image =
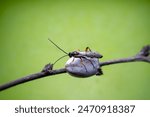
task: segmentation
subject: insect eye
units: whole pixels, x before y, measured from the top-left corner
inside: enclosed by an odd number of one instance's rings
[[[79,54],[76,50],[75,52],[74,50],[73,55],[78,55]]]

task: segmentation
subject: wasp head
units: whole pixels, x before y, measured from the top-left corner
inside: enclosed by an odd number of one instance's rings
[[[71,52],[69,52],[68,56],[69,54],[69,58],[70,57],[74,56],[79,55],[79,52],[75,51]]]

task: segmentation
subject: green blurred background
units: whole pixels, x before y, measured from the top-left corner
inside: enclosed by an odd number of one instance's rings
[[[102,61],[135,55],[144,45],[150,44],[150,1],[132,1],[125,2],[117,1],[113,1],[87,0],[22,0],[18,1],[6,0],[4,1],[0,1],[0,84],[2,84],[33,73],[40,71],[44,65],[50,62],[54,62],[58,58],[64,54],[51,44],[48,40],[48,36],[56,43],[68,52],[80,49],[83,50],[88,46],[93,50],[97,51],[103,55]],[[120,64],[103,67],[104,76],[94,76],[86,79],[76,78],[66,74],[57,75],[33,81],[11,88],[0,93],[0,99],[60,99],[64,100],[75,99],[110,99],[114,100],[119,99],[150,99],[150,64],[142,62],[136,62],[132,63]],[[56,64],[55,68],[63,68],[66,61],[69,58],[67,57]]]

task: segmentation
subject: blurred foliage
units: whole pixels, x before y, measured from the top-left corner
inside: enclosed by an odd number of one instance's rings
[[[51,44],[48,40],[49,37],[62,48],[68,52],[70,52],[78,49],[83,50],[88,46],[93,50],[97,51],[104,56],[101,61],[131,56],[136,54],[144,45],[150,44],[150,1],[114,1],[88,0],[24,0],[18,1],[6,0],[0,2],[0,80],[0,84],[40,71],[46,63],[54,62],[56,59],[64,54]],[[0,93],[0,99],[63,99],[61,100],[70,99],[139,99],[150,99],[150,91],[149,93],[150,85],[150,64],[142,62],[136,62],[134,63],[130,63],[107,66],[103,68],[104,75],[99,77],[95,76],[85,79],[77,78],[64,74],[49,77],[22,84],[4,91]],[[67,57],[56,64],[55,68],[63,68],[65,63],[68,58]]]

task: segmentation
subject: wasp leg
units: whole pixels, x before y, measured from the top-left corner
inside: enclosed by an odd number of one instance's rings
[[[92,62],[90,60],[83,56],[82,58],[84,58],[90,62],[92,64],[93,68],[96,68]]]
[[[97,76],[102,75],[103,75],[103,72],[101,68],[96,69],[98,70],[96,74]]]
[[[92,64],[93,68],[96,68],[92,62],[90,60],[83,56],[78,56],[75,58],[81,58],[79,59],[84,58],[87,60]]]
[[[74,59],[76,58],[73,58],[72,62],[74,62]]]
[[[88,47],[86,47],[85,51],[87,52],[92,50]]]
[[[88,71],[84,64],[83,63],[82,57],[80,57],[81,61],[81,63],[84,67],[86,71],[87,73]]]
[[[92,64],[93,68],[95,68],[94,64],[91,62],[88,58],[87,61],[88,59],[91,64]]]

